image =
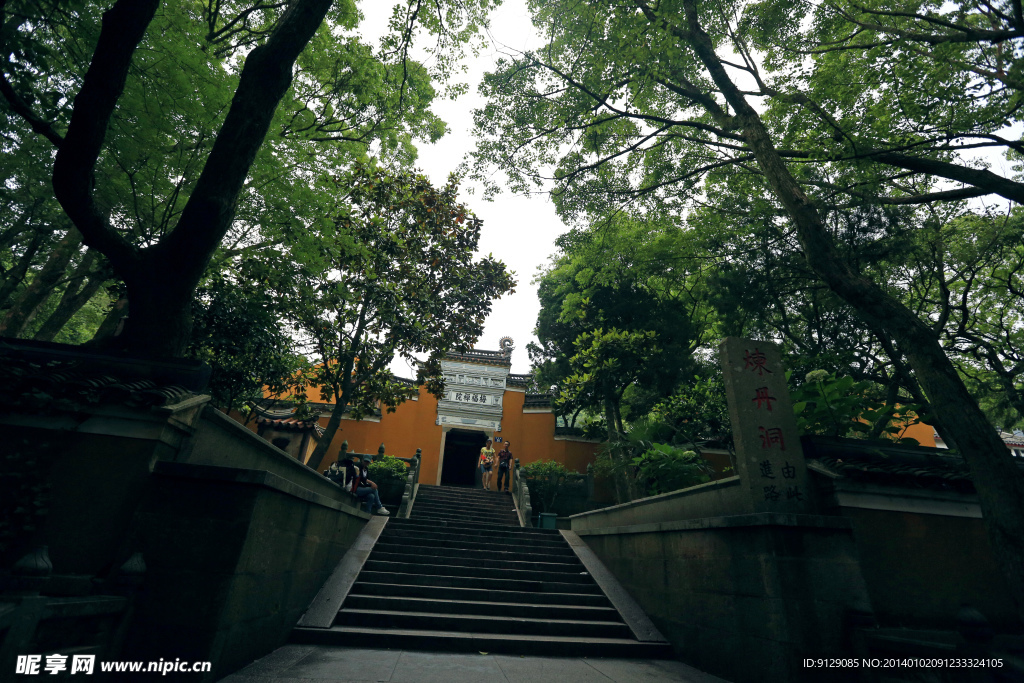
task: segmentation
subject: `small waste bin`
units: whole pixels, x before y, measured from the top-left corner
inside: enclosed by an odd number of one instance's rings
[[[544,529],[557,529],[557,514],[553,513],[539,513],[539,528]]]

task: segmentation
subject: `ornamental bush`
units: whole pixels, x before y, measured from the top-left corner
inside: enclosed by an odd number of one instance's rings
[[[678,490],[705,483],[710,480],[711,469],[708,463],[696,452],[661,443],[653,443],[649,449],[631,461],[636,470],[636,479],[649,496]]]
[[[368,465],[368,478],[379,485],[391,481],[403,481],[408,474],[408,467],[406,463],[395,456],[390,455],[386,455],[381,458],[375,459]]]

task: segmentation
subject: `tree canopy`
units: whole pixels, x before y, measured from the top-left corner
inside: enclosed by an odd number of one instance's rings
[[[392,172],[360,164],[344,176],[320,178],[333,202],[322,206],[323,214],[313,227],[295,238],[287,254],[270,252],[264,274],[258,276],[279,301],[288,302],[281,312],[299,334],[301,348],[314,362],[303,378],[308,388],[319,388],[322,401],[334,403],[325,433],[310,458],[309,466],[318,467],[347,410],[358,418],[374,410],[379,403],[389,410],[416,393],[417,387],[394,378],[388,367],[396,355],[419,364],[418,381],[436,394],[441,393],[440,358],[449,351],[466,351],[480,334],[493,300],[514,290],[514,281],[502,262],[492,257],[475,258],[481,223],[457,198],[457,183],[453,177],[444,188],[434,188],[425,177],[409,172]],[[415,361],[421,353],[427,360]]]
[[[12,0],[0,4],[0,87],[4,151],[18,168],[4,188],[4,201],[15,206],[0,230],[4,287],[19,290],[35,285],[48,295],[62,286],[64,273],[79,268],[78,281],[123,282],[130,319],[118,343],[136,353],[168,356],[183,353],[190,333],[193,294],[211,268],[231,267],[249,250],[286,241],[288,234],[310,226],[322,198],[310,189],[317,175],[341,172],[371,151],[386,163],[401,166],[415,160],[415,140],[437,140],[447,128],[429,109],[438,86],[457,91],[448,81],[463,51],[484,24],[488,2],[454,3],[439,0],[396,9],[387,35],[374,47],[359,36],[360,15],[353,1],[317,0],[191,3]],[[23,334],[22,322],[39,298],[18,302],[0,297],[13,321],[6,324],[8,333]],[[409,57],[413,42],[426,34],[434,38],[428,66]],[[60,237],[89,246],[89,268],[80,269],[81,252],[77,244],[54,256]],[[48,266],[53,280],[36,277]]]
[[[1016,82],[1024,20],[1013,6],[973,2],[920,4],[899,1],[801,3],[788,0],[635,0],[619,3],[531,1],[535,24],[548,41],[544,48],[508,58],[481,85],[489,103],[477,113],[478,169],[500,168],[519,191],[550,185],[557,207],[565,219],[589,226],[621,213],[671,216],[688,228],[713,219],[721,225],[740,213],[753,218],[774,258],[799,257],[808,273],[854,316],[861,337],[873,336],[894,366],[900,362],[927,399],[933,414],[971,466],[994,547],[1024,614],[1024,480],[964,381],[943,339],[946,320],[904,293],[923,293],[918,282],[885,280],[886,273],[909,272],[906,257],[887,264],[877,256],[925,223],[914,207],[942,212],[945,204],[990,194],[1016,203],[1024,197],[1024,182],[990,171],[967,153],[983,148],[1017,157],[1019,144],[1004,131],[1020,118]],[[933,272],[949,273],[946,246],[937,240]]]

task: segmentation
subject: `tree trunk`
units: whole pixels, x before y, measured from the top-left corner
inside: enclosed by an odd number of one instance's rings
[[[892,378],[888,387],[884,406],[881,414],[872,426],[871,430],[866,436],[870,439],[876,439],[880,438],[884,430],[896,412],[899,393],[899,382],[894,378]]]
[[[367,311],[368,300],[365,296],[357,324],[352,336],[352,346],[349,354],[340,360],[341,372],[335,377],[340,377],[340,387],[335,384],[335,395],[336,403],[328,423],[320,440],[309,458],[307,465],[317,471],[328,450],[332,441],[340,426],[340,422],[351,397],[353,388],[353,368],[361,346]]]
[[[181,355],[187,347],[192,327],[192,309],[195,284],[178,279],[174,264],[146,256],[142,261],[150,266],[141,268],[125,280],[130,309],[121,335],[108,339],[103,345],[139,356],[160,357],[167,356],[176,357]]]
[[[95,170],[112,114],[122,94],[133,55],[160,4],[158,0],[118,0],[104,14],[99,38],[73,107],[66,135],[58,144],[53,173],[54,196],[84,236],[87,244],[106,256],[115,274],[126,282],[133,312],[120,345],[135,354],[155,356],[179,356],[185,351],[192,324],[191,304],[194,291],[224,235],[231,227],[238,197],[280,102],[291,85],[294,63],[324,19],[332,0],[295,0],[289,4],[265,42],[251,50],[245,58],[237,89],[214,144],[174,229],[155,245],[139,250],[112,223],[94,199]]]
[[[700,26],[694,0],[684,0],[688,25],[685,37],[736,114],[736,119],[772,191],[785,208],[795,226],[808,263],[825,283],[864,318],[877,324],[898,342],[938,417],[950,431],[971,471],[994,552],[1007,581],[1019,615],[1024,619],[1024,478],[1003,442],[971,396],[941,346],[937,334],[898,301],[852,269],[839,255],[816,210],[775,149],[759,116],[732,81],[715,52],[713,42]]]
[[[108,339],[113,337],[121,320],[127,315],[129,302],[126,295],[122,295],[113,305],[91,340],[86,344],[92,346],[101,346],[106,344]]]
[[[85,304],[97,293],[104,283],[104,277],[102,273],[93,273],[82,287],[69,296],[66,294],[72,290],[72,283],[68,284],[68,289],[55,310],[43,324],[33,338],[39,341],[52,341],[56,335]]]
[[[66,273],[67,266],[82,244],[82,234],[72,226],[58,243],[42,268],[33,280],[21,293],[0,321],[0,336],[20,337],[25,328],[35,315],[36,311],[46,300],[56,285]]]
[[[328,423],[324,429],[324,433],[313,452],[311,453],[306,465],[315,471],[319,471],[319,468],[330,446],[330,444],[339,429],[342,418],[347,407],[347,403],[339,397],[331,413]]]
[[[23,281],[39,249],[44,242],[47,235],[40,231],[36,231],[29,243],[25,252],[14,267],[6,275],[0,288],[0,307],[5,306],[9,298]]]
[[[614,474],[614,480],[617,502],[619,504],[631,501],[630,488],[626,479],[629,474],[626,469],[622,449],[622,436],[617,427],[617,423],[610,389],[605,388],[604,411],[607,425],[609,446],[608,455],[618,471]]]

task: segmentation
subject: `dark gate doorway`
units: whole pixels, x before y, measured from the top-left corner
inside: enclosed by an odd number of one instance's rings
[[[478,431],[452,429],[446,436],[441,477],[441,485],[458,486],[479,486],[481,482],[478,465],[478,461],[480,450],[484,445],[488,434]]]

